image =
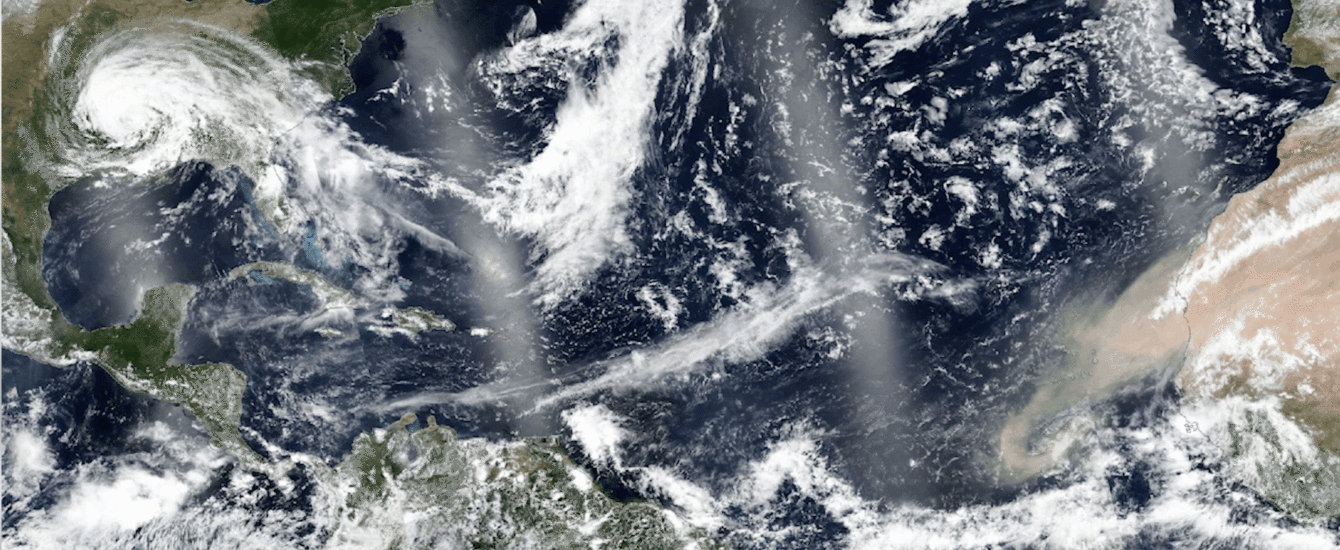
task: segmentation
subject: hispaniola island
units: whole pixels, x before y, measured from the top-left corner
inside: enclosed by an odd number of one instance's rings
[[[1340,0],[4,0],[0,45],[3,234],[0,297],[0,547],[19,549],[409,549],[1340,550]]]

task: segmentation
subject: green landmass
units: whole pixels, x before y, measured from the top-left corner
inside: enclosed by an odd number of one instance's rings
[[[407,415],[387,429],[359,435],[351,453],[338,468],[340,480],[344,480],[346,514],[331,541],[338,545],[355,541],[366,543],[369,530],[383,538],[374,546],[384,548],[412,548],[454,542],[450,547],[488,549],[531,547],[541,540],[543,548],[564,549],[619,548],[646,550],[692,547],[715,548],[703,531],[674,525],[658,506],[645,502],[618,502],[605,493],[569,459],[555,438],[529,438],[497,443],[479,439],[459,440],[453,431],[428,417],[427,426],[412,432],[407,427],[417,421],[415,415]],[[417,518],[413,528],[406,527],[407,517]]]
[[[368,307],[369,303],[353,293],[331,282],[319,273],[297,267],[291,264],[280,262],[263,261],[242,265],[230,271],[228,280],[247,278],[249,284],[256,284],[249,276],[254,272],[271,278],[283,280],[308,287],[319,300],[328,308],[344,307],[353,309]]]
[[[372,31],[377,19],[393,14],[414,4],[415,0],[277,0],[265,5],[268,17],[252,35],[273,48],[288,59],[318,62],[307,68],[310,77],[322,85],[337,98],[354,90],[346,67],[360,49],[362,40]]]
[[[1320,523],[1340,516],[1340,458],[1322,449],[1312,447],[1286,432],[1297,428],[1286,424],[1290,420],[1263,410],[1249,410],[1226,425],[1226,433],[1211,435],[1226,449],[1229,468],[1238,479],[1295,519]],[[1314,433],[1303,437],[1316,438]]]
[[[148,290],[134,321],[89,332],[67,321],[48,293],[40,273],[43,238],[50,226],[47,205],[53,194],[74,181],[53,175],[40,164],[44,120],[62,113],[51,112],[53,86],[70,74],[52,74],[47,62],[49,38],[60,29],[71,52],[85,51],[105,31],[127,22],[168,17],[190,18],[251,35],[295,62],[336,97],[353,88],[345,67],[380,17],[413,3],[405,0],[358,0],[343,2],[280,0],[259,7],[239,0],[45,0],[34,13],[4,20],[2,173],[3,231],[3,337],[6,348],[56,366],[93,360],[125,388],[185,407],[208,429],[212,443],[236,457],[244,467],[280,480],[291,465],[269,463],[247,445],[239,433],[245,374],[223,363],[183,364],[173,361],[186,308],[197,290],[189,285],[172,284]],[[663,509],[649,502],[616,502],[567,457],[559,442],[551,438],[525,438],[505,443],[457,439],[455,433],[429,419],[427,428],[408,432],[409,416],[389,428],[360,435],[347,459],[333,469],[319,462],[308,464],[326,481],[347,490],[333,539],[366,543],[368,534],[385,539],[374,547],[397,548],[423,546],[442,534],[472,548],[510,548],[540,542],[546,548],[681,548],[705,541],[703,533],[672,524]],[[255,272],[309,286],[329,307],[365,308],[366,301],[316,274],[284,263],[264,262],[240,267],[230,275],[239,278]],[[382,312],[389,329],[412,335],[425,330],[455,330],[454,324],[430,311],[413,307]],[[407,531],[402,511],[422,515],[419,529]],[[323,326],[320,333],[333,338],[341,333]]]
[[[243,441],[239,432],[243,393],[246,385],[245,375],[230,365],[221,363],[186,365],[172,362],[186,306],[197,290],[189,285],[173,284],[151,289],[145,294],[140,312],[132,323],[66,335],[66,341],[96,354],[99,364],[121,385],[131,390],[184,406],[206,427],[216,445],[229,452],[253,469],[268,470],[264,460]]]
[[[32,14],[7,18],[3,24],[3,122],[0,143],[0,176],[2,180],[3,228],[12,246],[14,286],[42,309],[57,310],[40,277],[41,243],[50,223],[45,205],[56,191],[72,182],[44,173],[31,157],[31,149],[44,141],[39,134],[44,119],[55,114],[48,112],[53,82],[71,75],[51,75],[47,63],[51,37],[61,31],[65,36],[65,47],[72,52],[84,51],[101,33],[126,22],[167,18],[188,18],[248,34],[289,59],[304,63],[306,72],[336,97],[353,90],[346,66],[360,46],[362,39],[374,29],[377,18],[415,4],[413,0],[278,0],[259,6],[240,0],[44,0]]]
[[[307,287],[327,309],[347,308],[352,310],[371,307],[370,303],[351,292],[334,284],[319,273],[281,262],[261,261],[240,266],[229,272],[228,280],[246,279],[249,284],[258,284],[252,275],[257,274],[274,279],[283,280]],[[432,330],[455,331],[455,324],[431,311],[420,307],[397,308],[388,306],[381,311],[381,324],[371,324],[368,328],[385,336],[397,332],[412,337],[422,332]],[[337,338],[345,335],[343,331],[332,327],[318,327],[313,330],[327,338]]]
[[[42,166],[36,148],[46,141],[42,133],[46,118],[62,114],[51,110],[60,81],[74,77],[75,67],[55,68],[47,65],[48,37],[60,27],[68,51],[84,51],[95,43],[100,35],[144,11],[146,2],[115,0],[78,5],[58,0],[40,5],[29,32],[15,28],[15,21],[5,21],[3,172],[3,226],[6,244],[4,256],[6,344],[21,336],[29,345],[14,350],[57,365],[79,360],[93,360],[123,386],[185,407],[208,428],[215,443],[255,469],[265,469],[264,461],[244,443],[238,431],[245,377],[233,367],[224,364],[180,365],[171,362],[184,309],[195,289],[184,285],[171,285],[147,291],[141,311],[132,323],[87,332],[66,319],[48,293],[40,273],[43,238],[51,223],[46,206],[53,194],[72,181],[55,176]],[[204,5],[169,6],[194,12],[204,10],[205,19],[234,18],[220,1]],[[163,9],[155,16],[174,15],[173,9]],[[21,316],[25,323],[11,322]]]
[[[435,330],[452,331],[457,327],[450,321],[439,316],[433,312],[419,307],[408,307],[410,308],[394,309],[390,310],[391,318],[397,329],[410,334],[416,334],[420,332]]]
[[[1322,66],[1332,80],[1340,79],[1340,33],[1336,32],[1340,19],[1340,14],[1330,2],[1315,0],[1292,0],[1293,13],[1290,25],[1283,38],[1285,43],[1292,49],[1292,63],[1297,66]]]
[[[42,241],[50,225],[47,204],[53,194],[68,183],[46,174],[31,156],[44,118],[51,114],[41,107],[52,102],[46,101],[50,82],[43,41],[33,41],[16,32],[13,22],[6,21],[3,31],[5,36],[4,59],[3,145],[0,173],[2,179],[3,229],[11,242],[12,266],[15,286],[40,307],[53,311],[57,309],[40,276]],[[71,48],[87,47],[96,34],[115,26],[118,13],[94,3],[68,24],[65,33]],[[52,327],[62,331],[65,327]]]
[[[17,153],[6,148],[3,169],[0,175],[3,179],[4,199],[3,226],[13,248],[7,251],[10,257],[5,259],[6,275],[13,282],[15,289],[28,297],[38,306],[51,311],[56,311],[56,304],[49,296],[40,274],[42,240],[50,225],[45,206],[49,196],[45,182],[31,173],[21,169],[17,161]]]
[[[1325,407],[1316,399],[1288,398],[1279,403],[1279,418],[1257,410],[1229,423],[1227,434],[1215,437],[1224,447],[1236,477],[1294,518],[1320,523],[1340,518],[1340,417],[1332,407]],[[1292,0],[1293,13],[1290,25],[1283,37],[1284,43],[1292,49],[1292,64],[1296,66],[1321,66],[1332,80],[1340,79],[1340,13],[1332,3],[1319,0]],[[1282,166],[1329,155],[1335,148],[1334,132],[1329,128],[1324,132],[1311,134],[1304,153],[1280,150]],[[1260,401],[1268,397],[1250,387],[1251,372],[1230,379],[1213,398],[1219,400],[1240,397]],[[1323,115],[1311,115],[1298,120],[1293,128],[1317,126],[1312,120]],[[1295,427],[1304,431],[1304,442],[1282,433]],[[1324,105],[1330,105],[1335,100],[1337,88],[1333,85]]]
[[[52,35],[64,35],[63,49],[74,54],[88,49],[103,32],[129,22],[167,18],[188,18],[251,35],[290,59],[303,62],[333,94],[352,89],[345,64],[358,48],[360,40],[374,28],[378,16],[412,4],[412,0],[360,0],[324,3],[307,0],[279,0],[259,6],[240,0],[97,0],[45,0],[33,13],[9,18],[3,22],[3,134],[0,138],[0,200],[3,204],[3,229],[7,241],[3,259],[6,292],[18,292],[28,299],[18,308],[31,318],[44,317],[49,325],[44,331],[58,348],[70,348],[72,336],[82,332],[67,322],[48,293],[40,272],[43,239],[51,224],[46,206],[53,194],[73,181],[46,171],[36,153],[48,140],[42,135],[45,119],[62,114],[51,111],[58,85],[73,74],[53,74],[48,62]],[[6,316],[13,310],[14,299],[6,299]],[[72,66],[61,72],[70,73],[76,68]]]
[[[4,20],[3,87],[2,188],[4,245],[3,265],[7,343],[23,338],[15,350],[56,364],[92,357],[127,388],[187,406],[210,430],[215,442],[246,460],[258,459],[237,433],[244,376],[227,364],[179,365],[171,362],[183,309],[193,290],[174,284],[147,292],[143,309],[134,323],[87,332],[68,322],[48,293],[40,272],[43,239],[51,223],[46,207],[52,195],[73,181],[50,174],[33,156],[45,140],[41,134],[46,118],[62,115],[51,111],[58,83],[73,77],[74,65],[57,72],[48,65],[51,36],[63,34],[63,49],[75,53],[86,51],[106,31],[132,21],[184,17],[250,34],[288,58],[305,63],[334,94],[349,90],[351,85],[345,66],[379,16],[413,3],[407,0],[356,0],[348,2],[315,2],[308,0],[278,0],[260,7],[240,0],[93,0],[47,0],[32,13]],[[318,284],[323,281],[311,281],[317,291],[329,290],[347,298],[336,286]],[[263,269],[285,271],[283,266],[259,266]]]

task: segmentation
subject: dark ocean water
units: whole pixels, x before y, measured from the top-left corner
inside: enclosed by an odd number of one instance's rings
[[[301,240],[278,234],[257,213],[245,175],[194,163],[139,185],[76,184],[53,197],[42,275],[68,319],[89,329],[131,319],[140,290],[172,281],[198,285],[178,347],[178,360],[230,362],[249,377],[242,419],[244,437],[265,454],[308,453],[336,463],[358,434],[412,412],[429,413],[466,436],[505,438],[521,433],[562,433],[569,451],[618,497],[670,500],[641,481],[645,469],[662,468],[712,491],[729,491],[743,470],[801,425],[818,434],[817,451],[861,496],[886,507],[909,504],[939,508],[1002,503],[1067,485],[1066,473],[1020,485],[1000,485],[990,467],[999,425],[1067,355],[1054,338],[1066,306],[1112,299],[1161,256],[1192,244],[1230,197],[1264,180],[1277,166],[1274,147],[1296,115],[1320,104],[1331,84],[1320,68],[1293,68],[1280,38],[1292,15],[1286,0],[1255,3],[1259,47],[1212,23],[1228,2],[1173,1],[1172,39],[1193,71],[1228,94],[1253,96],[1256,109],[1209,111],[1153,63],[1143,66],[1132,38],[1092,30],[1128,14],[1104,2],[1031,2],[1024,5],[972,4],[916,46],[881,58],[871,36],[842,36],[831,31],[838,2],[692,2],[685,7],[683,41],[657,83],[647,161],[636,167],[627,189],[627,252],[597,268],[577,293],[547,309],[530,300],[526,282],[551,254],[536,235],[504,232],[460,197],[384,189],[390,208],[465,250],[447,254],[407,232],[382,242],[403,295],[395,304],[367,303],[322,322],[343,332],[330,338],[311,329],[326,308],[310,287],[261,276],[227,281],[230,269],[259,260],[290,261],[350,290],[381,268],[348,263],[338,250],[320,250],[317,225]],[[512,73],[493,72],[478,60],[499,54],[525,5],[535,10],[535,36],[561,32],[567,3],[442,3],[382,20],[350,67],[358,89],[331,109],[366,142],[427,161],[471,190],[484,190],[502,167],[535,158],[548,144],[562,104],[613,65],[638,37],[619,36],[601,49]],[[608,387],[539,411],[512,397],[472,405],[443,400],[407,409],[381,406],[424,394],[450,394],[514,380],[556,390],[594,380],[648,348],[708,346],[739,326],[711,324],[755,299],[738,288],[773,288],[784,299],[801,299],[809,266],[835,279],[894,252],[935,263],[925,285],[963,284],[970,290],[942,299],[907,281],[840,296],[793,319],[790,331],[741,361],[724,351],[707,356],[702,367],[645,387]],[[6,351],[4,391],[40,389],[69,396],[52,404],[75,441],[57,450],[59,467],[128,449],[124,433],[157,406],[116,388],[91,366],[52,373]],[[847,529],[813,496],[787,480],[760,513],[740,506],[725,512],[740,530],[792,532],[767,543],[802,549],[843,545]],[[1116,431],[1163,426],[1177,403],[1176,388],[1153,378],[1098,406]],[[561,426],[568,406],[602,406],[622,417],[627,435],[617,469],[599,461]],[[1160,466],[1134,456],[1106,480],[1121,513],[1139,513],[1161,489]],[[460,328],[405,336],[366,328],[389,305],[435,310]],[[419,92],[441,74],[452,82],[446,106],[430,112]],[[1129,541],[1129,547],[1176,547],[1178,533],[1149,532]],[[482,256],[519,267],[520,281],[480,267]],[[647,302],[675,310],[669,324]],[[909,130],[913,146],[889,137]],[[416,73],[431,58],[438,73]]]

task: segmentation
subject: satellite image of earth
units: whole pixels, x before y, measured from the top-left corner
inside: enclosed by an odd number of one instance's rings
[[[3,526],[4,548],[320,549],[577,548],[890,549],[1340,549],[1340,100],[1340,1],[1315,0],[6,0],[3,6]]]

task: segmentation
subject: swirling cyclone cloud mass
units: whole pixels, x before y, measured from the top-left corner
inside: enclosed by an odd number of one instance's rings
[[[21,95],[17,77],[5,83],[4,540],[20,548],[328,548],[581,547],[894,548],[1332,548],[1340,546],[1340,275],[1335,104],[1327,102],[1340,34],[1323,2],[1220,0],[982,0],[439,2],[360,12],[362,43],[341,42],[345,27],[312,24],[342,57],[292,53],[279,26],[289,0],[260,5],[196,2],[211,15],[176,17],[98,3],[67,13],[56,3],[5,4],[6,64],[29,51],[35,73]],[[349,90],[330,85],[330,63],[348,71]]]

